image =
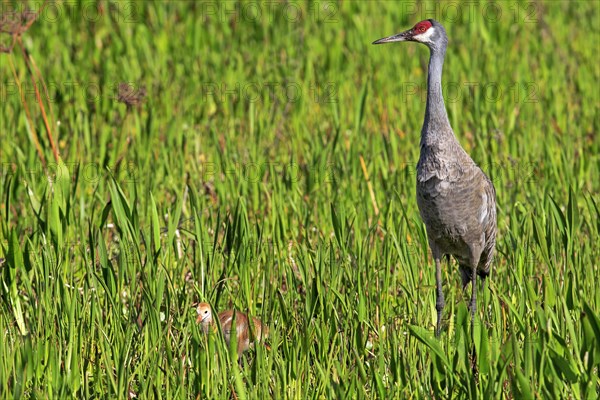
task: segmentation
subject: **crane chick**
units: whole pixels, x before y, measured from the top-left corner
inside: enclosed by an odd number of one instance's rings
[[[236,310],[226,310],[218,314],[218,318],[227,344],[229,347],[232,332],[236,332],[238,356],[241,356],[244,352],[253,347],[255,342],[258,343],[263,342],[268,336],[268,327],[255,317],[251,317],[252,327],[249,323],[250,319],[246,314]],[[217,330],[213,315],[213,311],[208,303],[203,302],[197,305],[197,317],[196,322],[201,324],[203,331],[207,334],[211,328],[214,332]],[[235,328],[231,327],[235,318]]]

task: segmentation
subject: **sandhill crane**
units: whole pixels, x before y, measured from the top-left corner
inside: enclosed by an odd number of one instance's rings
[[[218,317],[225,340],[229,347],[231,333],[235,332],[237,341],[238,357],[255,344],[250,340],[254,338],[257,343],[263,341],[268,335],[268,327],[255,317],[251,317],[252,323],[250,327],[248,316],[240,311],[229,310],[218,313]],[[201,324],[203,331],[207,334],[210,329],[215,330],[216,326],[211,307],[208,303],[199,303],[197,306],[197,323]],[[232,328],[232,323],[235,318],[235,329]]]
[[[445,30],[439,22],[430,19],[419,22],[411,29],[398,34],[377,40],[373,44],[407,41],[424,43],[430,50],[426,111],[421,132],[420,157],[417,166],[417,202],[421,217],[426,225],[428,240],[436,266],[437,317],[436,336],[440,335],[442,312],[445,304],[442,288],[441,259],[444,255],[453,257],[459,262],[463,288],[471,281],[472,287],[470,306],[472,326],[476,309],[476,276],[480,275],[483,285],[490,271],[496,240],[496,198],[494,185],[459,144],[450,125],[442,96],[441,76],[448,40]]]

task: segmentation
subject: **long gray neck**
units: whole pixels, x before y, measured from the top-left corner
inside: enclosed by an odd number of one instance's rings
[[[432,47],[430,51],[430,57],[428,71],[428,88],[426,109],[421,138],[421,146],[436,147],[443,146],[444,142],[454,139],[455,140],[453,132],[449,122],[442,94],[442,72],[446,48],[445,44],[440,48],[436,48]]]

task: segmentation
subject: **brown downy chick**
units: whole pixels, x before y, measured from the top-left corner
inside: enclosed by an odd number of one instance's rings
[[[228,310],[219,313],[218,316],[222,331],[228,346],[230,342],[231,333],[236,332],[237,339],[238,355],[241,355],[255,344],[249,340],[254,339],[256,343],[259,343],[268,337],[268,327],[264,324],[256,317],[252,317],[252,332],[250,331],[249,320],[247,315],[239,311],[235,310],[235,329],[232,328],[232,323],[234,319],[234,310]],[[212,309],[208,303],[199,303],[197,306],[197,323],[201,324],[204,332],[208,333],[209,329],[216,330],[216,325],[214,322]]]

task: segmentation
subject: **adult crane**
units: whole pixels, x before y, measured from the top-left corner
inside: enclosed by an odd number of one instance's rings
[[[476,309],[476,277],[480,275],[483,285],[490,271],[496,240],[496,193],[492,182],[476,164],[460,145],[450,125],[442,94],[442,70],[448,41],[445,29],[439,22],[431,19],[419,22],[410,30],[375,41],[374,44],[408,41],[423,43],[430,49],[426,108],[420,142],[420,156],[417,166],[417,182],[416,191],[418,208],[427,230],[428,240],[436,266],[436,304],[437,316],[436,337],[440,334],[442,314],[445,303],[442,287],[441,260],[444,255],[452,256],[457,260],[461,274],[463,290],[470,281],[472,286],[470,308],[472,326]]]

